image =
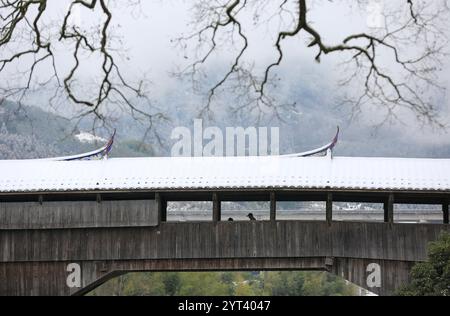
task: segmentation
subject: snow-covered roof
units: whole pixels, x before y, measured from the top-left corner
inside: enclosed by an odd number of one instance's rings
[[[450,159],[373,158],[353,157],[333,157],[329,155],[322,157],[298,157],[290,156],[242,157],[123,158],[87,161],[20,160],[12,161],[0,161],[0,193],[23,192],[41,192],[139,190],[163,190],[264,189],[268,188],[287,189],[302,189],[371,190],[450,191]]]

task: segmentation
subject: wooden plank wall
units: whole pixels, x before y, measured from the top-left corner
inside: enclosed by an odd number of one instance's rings
[[[162,223],[160,227],[60,229],[38,230],[0,230],[0,295],[66,295],[79,293],[91,289],[118,271],[143,271],[156,270],[160,271],[193,270],[277,270],[326,269],[340,275],[357,284],[363,285],[366,277],[366,264],[370,262],[381,262],[383,271],[383,288],[372,290],[380,294],[390,294],[408,278],[409,269],[415,261],[426,260],[427,243],[438,238],[441,231],[449,229],[448,225],[364,223],[333,222],[331,226],[325,222],[266,222],[172,223]],[[79,263],[83,268],[83,289],[76,291],[68,289],[65,282],[67,275],[66,267],[68,263]],[[328,258],[333,258],[331,268],[325,265]]]
[[[97,284],[104,278],[120,271],[159,269],[165,271],[180,269],[192,270],[289,269],[327,269],[356,283],[364,282],[365,266],[368,262],[379,262],[388,272],[383,281],[387,285],[378,291],[382,294],[391,293],[393,288],[406,280],[412,263],[427,260],[427,244],[437,239],[442,231],[450,231],[450,225],[353,222],[333,221],[330,215],[327,221],[276,221],[273,213],[270,221],[220,222],[220,199],[216,197],[216,221],[177,223],[160,221],[165,218],[158,213],[158,201],[152,200],[126,201],[104,201],[52,202],[0,203],[0,287],[0,294],[10,295],[16,293],[31,295],[43,294],[60,295],[75,294],[71,289],[69,293],[64,281],[67,274],[65,268],[68,263],[79,263],[84,269],[83,288],[88,289]],[[335,262],[331,267],[327,267],[326,261]],[[161,200],[160,206],[166,202]]]
[[[0,203],[0,230],[45,229],[78,228],[111,227],[125,227],[158,226],[158,219],[157,206],[155,200],[137,200],[135,201],[82,201],[60,202],[32,202],[8,203],[4,202]]]
[[[309,257],[342,257],[408,261],[425,261],[428,242],[437,239],[441,231],[449,230],[449,225],[333,222],[331,226],[324,222],[281,221],[277,222],[250,222],[163,223],[158,227],[102,228],[43,230],[0,230],[0,262],[95,260],[177,259],[200,258]]]

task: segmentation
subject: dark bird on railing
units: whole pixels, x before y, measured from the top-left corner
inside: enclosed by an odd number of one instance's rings
[[[256,221],[256,218],[252,215],[254,214],[250,213],[246,216],[252,221]]]
[[[229,219],[228,217],[228,221],[234,221],[234,219],[230,217]]]

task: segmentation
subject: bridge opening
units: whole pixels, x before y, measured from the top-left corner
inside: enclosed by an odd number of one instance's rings
[[[212,295],[219,296],[336,296],[366,296],[374,294],[336,275],[322,271],[209,271],[207,272],[134,272],[115,277],[88,293],[88,296],[206,296]]]
[[[394,222],[401,223],[428,223],[441,224],[443,221],[443,210],[442,205],[434,204],[394,204]]]
[[[276,220],[293,220],[316,221],[322,221],[326,220],[326,203],[318,201],[313,202],[295,201],[277,201]]]
[[[201,222],[212,221],[212,213],[213,201],[167,201],[167,215],[166,222]]]
[[[257,201],[251,202],[241,201],[237,202],[229,201],[221,202],[222,208],[222,221],[226,221],[230,220],[237,221],[262,220],[270,220],[270,202],[266,201]]]
[[[384,222],[384,207],[383,203],[370,203],[348,202],[333,202],[333,220],[340,221],[356,221],[379,222]]]

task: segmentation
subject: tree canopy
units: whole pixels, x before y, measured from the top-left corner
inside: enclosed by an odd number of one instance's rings
[[[439,240],[430,243],[429,248],[428,262],[419,263],[414,266],[411,272],[412,282],[399,291],[399,295],[408,296],[450,296],[450,233],[443,233]]]

